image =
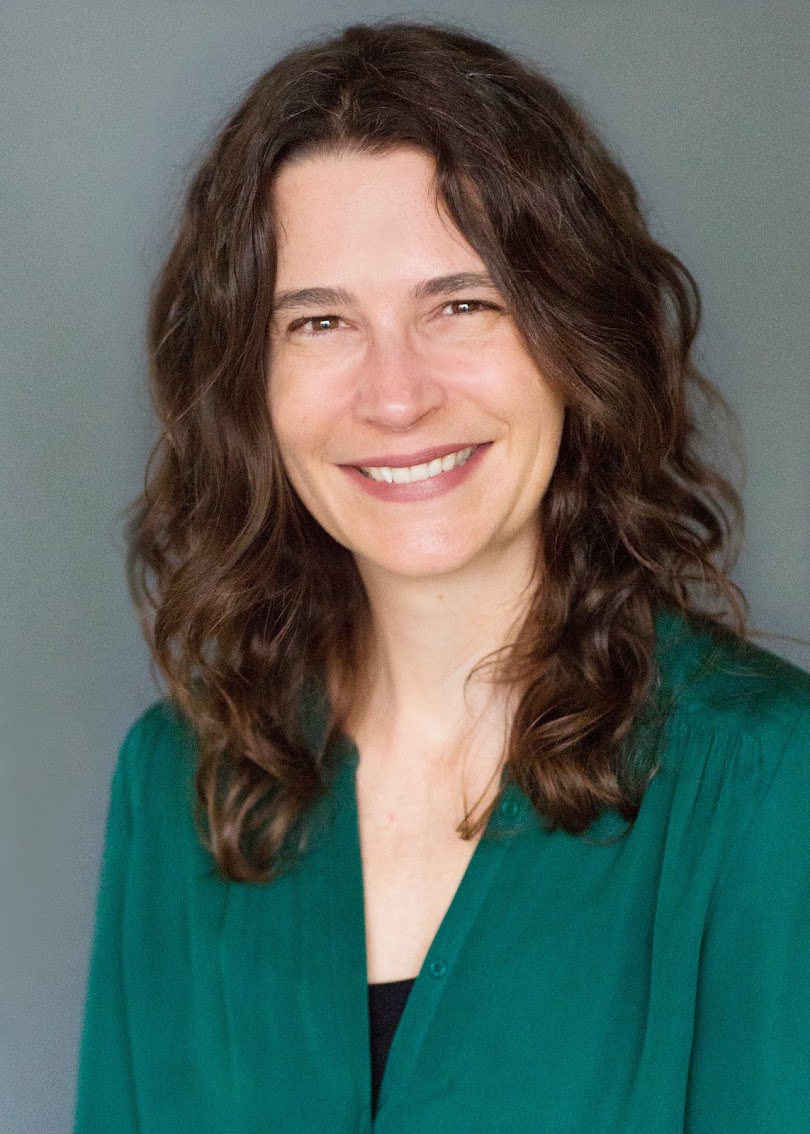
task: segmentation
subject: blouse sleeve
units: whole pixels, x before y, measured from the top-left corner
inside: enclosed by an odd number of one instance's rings
[[[719,1131],[733,1131],[737,1134],[806,1134],[810,1129],[810,731],[806,712],[767,781],[755,813],[717,883],[702,946],[692,1057],[688,1089],[686,1134],[715,1134]]]
[[[121,949],[127,886],[127,870],[131,841],[131,793],[128,764],[137,745],[137,733],[135,725],[122,746],[112,780],[101,868],[79,1061],[74,1134],[137,1134],[139,1129],[129,1042]]]

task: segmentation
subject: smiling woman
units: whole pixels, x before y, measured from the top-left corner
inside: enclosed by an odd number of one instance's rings
[[[167,693],[127,734],[113,780],[79,1077],[76,1134],[440,1132],[556,1130],[560,1134],[798,1134],[810,1129],[810,852],[804,812],[810,788],[810,677],[746,641],[746,602],[729,577],[741,523],[739,497],[700,454],[699,407],[719,398],[691,360],[700,304],[690,272],[649,234],[632,182],[569,99],[531,64],[454,28],[398,23],[355,27],[289,54],[258,79],[215,142],[191,186],[177,235],[153,294],[148,332],[155,407],[163,428],[129,527],[131,589]]]

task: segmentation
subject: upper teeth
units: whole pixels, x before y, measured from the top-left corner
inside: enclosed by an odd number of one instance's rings
[[[437,458],[430,462],[408,467],[361,467],[361,471],[377,481],[385,481],[389,483],[408,483],[428,479],[437,475],[465,462],[472,453],[475,446],[470,446],[441,458]]]

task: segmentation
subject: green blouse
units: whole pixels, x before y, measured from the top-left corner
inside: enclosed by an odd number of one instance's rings
[[[662,762],[629,832],[617,813],[607,812],[582,836],[548,832],[514,782],[505,777],[502,796],[417,976],[390,1050],[375,1118],[372,1122],[363,896],[354,778],[358,751],[345,735],[336,744],[337,776],[316,810],[316,835],[294,868],[270,885],[223,881],[195,834],[192,815],[195,745],[190,731],[164,702],[154,706],[132,727],[122,747],[112,785],[79,1067],[75,1134],[482,1134],[809,1134],[810,1108],[810,675],[751,645],[737,648],[702,635],[674,615],[658,619],[658,662],[664,687],[673,698],[661,745]],[[324,701],[309,714],[312,738],[325,726]]]

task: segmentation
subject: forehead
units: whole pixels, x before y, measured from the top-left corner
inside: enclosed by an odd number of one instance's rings
[[[418,149],[402,147],[383,154],[342,153],[308,156],[282,166],[273,183],[272,196],[278,253],[277,278],[279,286],[305,286],[334,281],[335,273],[347,280],[366,273],[378,277],[391,273],[408,278],[423,278],[433,272],[481,269],[482,261],[458,231],[435,196],[433,185],[434,159]]]

